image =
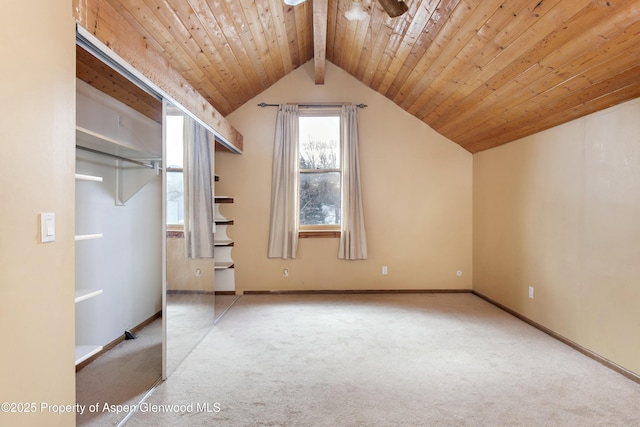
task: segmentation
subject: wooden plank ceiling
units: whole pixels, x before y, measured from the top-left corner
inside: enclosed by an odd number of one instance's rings
[[[473,154],[640,96],[640,0],[406,0],[409,12],[391,19],[376,0],[362,0],[368,18],[362,21],[349,21],[344,16],[352,0],[309,0],[297,6],[287,6],[280,0],[107,0],[117,12],[144,37],[150,49],[157,50],[220,114],[227,115],[298,67],[315,57],[316,83],[323,84],[325,58]]]

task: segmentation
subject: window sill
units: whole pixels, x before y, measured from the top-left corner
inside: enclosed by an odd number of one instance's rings
[[[338,231],[322,231],[316,230],[314,231],[299,231],[299,238],[339,238],[342,232]]]
[[[166,236],[172,238],[183,238],[184,236],[184,227],[183,225],[173,224],[168,224],[166,230]]]

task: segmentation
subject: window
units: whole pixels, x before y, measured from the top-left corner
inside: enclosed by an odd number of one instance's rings
[[[184,121],[182,115],[166,115],[166,160],[167,192],[167,224],[184,226],[184,197],[183,174],[183,125]]]
[[[317,111],[319,110],[301,112],[299,119],[299,197],[298,214],[299,228],[300,232],[317,231],[328,231],[339,232],[342,212],[341,201],[342,165],[340,134],[340,111],[333,110]]]
[[[295,104],[279,104],[276,120],[273,156],[271,217],[269,235],[268,258],[296,258],[299,237],[340,237],[338,259],[353,260],[367,258],[359,159],[359,145],[357,111],[358,106],[349,104],[330,110],[324,105],[313,111],[308,109],[300,110],[300,106]]]

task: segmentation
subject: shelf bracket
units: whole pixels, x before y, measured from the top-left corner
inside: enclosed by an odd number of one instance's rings
[[[159,174],[159,166],[157,161],[152,161],[153,168],[146,167],[139,164],[122,160],[117,160],[116,185],[116,198],[115,202],[117,206],[125,206],[128,201],[142,188]]]

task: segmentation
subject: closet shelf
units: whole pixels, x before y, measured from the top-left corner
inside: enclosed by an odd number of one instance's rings
[[[80,289],[76,289],[75,294],[75,303],[77,303],[94,297],[99,295],[103,293],[103,290],[99,289],[98,290]]]
[[[87,240],[102,238],[104,234],[100,233],[96,233],[98,234],[90,234],[80,235],[76,235],[75,238],[76,241]]]
[[[214,270],[223,270],[227,269],[234,268],[234,263],[232,262],[215,262],[214,265]]]
[[[215,196],[214,199],[215,199],[215,203],[233,203],[234,201],[235,200],[231,197],[227,196]]]
[[[81,174],[75,174],[75,179],[78,181],[85,181],[102,182],[103,178],[98,176],[94,176]]]
[[[217,218],[214,220],[215,224],[222,225],[232,225],[234,224],[234,220],[233,219],[221,218]]]
[[[86,360],[92,356],[102,351],[103,347],[101,346],[79,345],[75,347],[75,366]]]
[[[143,161],[157,161],[162,159],[161,153],[147,152],[139,149],[127,143],[122,142],[76,125],[76,145],[81,147],[115,156],[140,162]]]

